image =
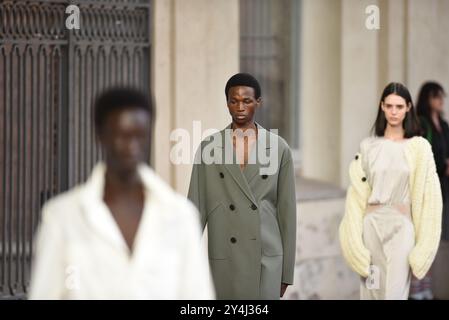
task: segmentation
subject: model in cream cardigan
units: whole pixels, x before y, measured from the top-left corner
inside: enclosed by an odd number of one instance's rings
[[[409,268],[417,278],[422,278],[430,268],[433,261],[439,245],[441,229],[442,199],[440,187],[430,144],[423,138],[418,136],[419,128],[417,124],[415,113],[409,92],[402,84],[393,83],[386,87],[382,96],[374,129],[376,137],[364,140],[360,149],[349,167],[350,183],[347,194],[344,216],[339,229],[340,241],[344,257],[351,268],[361,276],[362,280],[370,275],[370,267],[375,256],[386,253],[371,252],[366,246],[365,219],[368,215],[369,200],[372,195],[372,181],[369,180],[371,167],[376,163],[363,157],[369,157],[368,152],[363,152],[364,146],[369,145],[371,140],[377,143],[398,143],[397,146],[390,144],[388,148],[400,148],[405,160],[404,166],[409,170],[407,196],[410,201],[410,216],[412,224],[412,245],[404,256],[408,261]],[[380,296],[386,299],[406,299],[408,291],[410,277],[406,276],[407,281],[404,285],[404,292],[394,295],[385,294]],[[388,224],[380,224],[375,228],[387,228]],[[380,241],[381,245],[390,240],[385,238]],[[392,250],[402,250],[400,245]],[[399,251],[391,256],[401,255]],[[388,158],[390,154],[380,155]],[[399,239],[397,243],[401,243],[403,239]],[[379,297],[373,295],[372,300]],[[376,139],[386,140],[376,142]],[[391,277],[385,276],[391,282]]]

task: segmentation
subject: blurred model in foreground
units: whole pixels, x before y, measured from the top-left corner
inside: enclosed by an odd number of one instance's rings
[[[408,299],[410,283],[412,273],[419,279],[423,278],[431,266],[439,245],[441,229],[442,199],[440,186],[431,147],[427,140],[419,136],[419,125],[408,89],[400,83],[391,83],[385,89],[381,98],[374,130],[375,135],[362,141],[359,151],[352,162],[349,171],[351,183],[347,193],[345,214],[340,227],[340,240],[344,256],[348,263],[361,277],[361,299]]]
[[[443,118],[443,113],[445,92],[442,86],[435,82],[426,82],[421,88],[419,94],[417,104],[417,111],[422,129],[422,134],[431,145],[441,186],[443,202],[443,212],[441,241],[449,241],[449,127],[447,123]],[[432,288],[432,278],[430,270],[423,279],[419,280],[414,277],[412,278],[410,294],[410,299],[419,300],[429,300],[434,299]]]
[[[151,102],[139,92],[132,89],[118,88],[103,93],[95,102],[95,123],[97,136],[105,152],[105,162],[96,165],[89,180],[84,184],[54,198],[44,205],[41,224],[38,231],[29,298],[34,299],[212,299],[214,295],[206,253],[202,250],[197,212],[194,206],[164,183],[144,161],[150,144],[154,112]]]

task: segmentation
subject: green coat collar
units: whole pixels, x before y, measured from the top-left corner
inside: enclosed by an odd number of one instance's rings
[[[250,159],[243,172],[236,160],[235,153],[232,145],[232,141],[230,136],[231,124],[230,124],[220,132],[222,140],[221,148],[224,148],[224,154],[231,151],[233,156],[232,160],[232,164],[222,164],[230,174],[243,192],[256,206],[257,202],[253,194],[249,185],[250,181],[258,174],[262,165],[259,160],[258,153],[260,148],[267,149],[271,149],[270,138],[271,134],[256,122],[256,124],[258,131],[258,135],[256,147],[251,150]]]

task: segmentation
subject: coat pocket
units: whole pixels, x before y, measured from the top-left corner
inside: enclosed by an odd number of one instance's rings
[[[228,243],[227,239],[228,229],[228,220],[226,215],[227,213],[221,204],[218,204],[208,215],[207,227],[208,229],[208,252],[209,258],[214,260],[219,259],[228,259]]]

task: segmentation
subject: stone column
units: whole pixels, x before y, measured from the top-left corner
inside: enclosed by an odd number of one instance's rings
[[[154,147],[154,162],[156,171],[178,191],[185,194],[190,180],[191,165],[173,165],[169,160],[170,147],[177,142],[170,142],[170,132],[175,129],[183,128],[192,134],[194,120],[201,121],[203,131],[209,128],[223,129],[230,121],[225,99],[224,88],[227,79],[239,70],[239,0],[155,0],[153,8],[154,12],[152,66],[152,81],[156,100],[157,114]],[[194,151],[199,141],[190,141],[190,153]]]

